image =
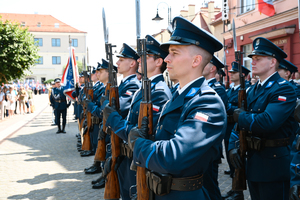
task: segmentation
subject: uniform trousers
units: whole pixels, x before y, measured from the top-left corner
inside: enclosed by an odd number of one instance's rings
[[[289,198],[289,194],[290,182],[288,181],[267,182],[258,182],[248,181],[248,185],[250,193],[251,199],[252,200],[288,200]]]
[[[64,129],[64,126],[65,128],[66,122],[67,109],[59,110],[56,109],[56,121],[59,128],[60,128],[60,123],[61,125],[60,120],[60,116],[62,116],[63,120],[62,124]]]

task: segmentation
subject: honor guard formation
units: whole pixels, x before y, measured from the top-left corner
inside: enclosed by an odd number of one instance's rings
[[[213,35],[198,27],[182,17],[175,17],[172,22],[173,30],[170,40],[162,44],[149,34],[144,38],[137,37],[137,50],[124,43],[117,57],[116,67],[113,63],[113,45],[105,40],[106,58],[98,62],[98,66],[79,74],[79,81],[72,95],[77,100],[74,104],[74,113],[78,123],[79,130],[77,148],[81,157],[94,156],[94,163],[88,163],[84,170],[85,174],[100,174],[98,179],[92,181],[92,189],[104,188],[104,199],[173,200],[178,199],[189,200],[239,200],[244,199],[243,190],[249,189],[251,200],[277,200],[300,199],[300,138],[298,134],[300,118],[300,105],[298,100],[300,93],[300,85],[291,80],[298,68],[287,60],[287,54],[266,38],[258,37],[253,41],[253,51],[248,55],[252,60],[252,71],[241,65],[241,51],[235,51],[235,61],[231,63],[231,69],[225,74],[226,63],[219,60],[215,53],[223,49],[223,45]],[[63,92],[60,79],[56,79],[50,97],[51,104],[54,110],[55,123],[58,127],[57,134],[66,132],[66,112],[70,104]],[[218,165],[225,156],[230,169],[223,172],[232,178],[232,188],[222,197],[218,182]],[[231,88],[228,81],[224,86],[223,80],[224,76],[230,76]],[[117,73],[122,74],[123,78],[118,84]],[[251,82],[245,79],[252,72]],[[164,75],[167,69],[168,81]],[[62,127],[60,118],[62,114]]]

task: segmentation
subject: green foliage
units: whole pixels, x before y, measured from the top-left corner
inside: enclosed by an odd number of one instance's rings
[[[77,61],[78,74],[79,72],[80,74],[83,70],[83,65],[81,61]]]
[[[44,81],[44,85],[45,84],[49,83],[54,82],[54,79],[47,79],[49,80]]]
[[[0,15],[0,82],[6,83],[15,79],[19,79],[24,78],[26,72],[30,71],[30,67],[34,65],[38,57],[38,49],[34,42],[34,36],[28,32],[28,29],[22,28],[16,23],[7,20],[3,22]]]

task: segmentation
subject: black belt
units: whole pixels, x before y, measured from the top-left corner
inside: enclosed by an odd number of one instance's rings
[[[66,100],[55,100],[55,102],[62,103],[62,102],[66,102]]]
[[[260,151],[261,150],[265,147],[277,147],[288,146],[290,143],[290,138],[277,139],[269,140],[264,139],[256,137],[251,137],[247,136],[246,139],[248,146],[249,149],[252,149]]]
[[[178,178],[174,178],[170,175],[166,174],[162,174],[155,172],[147,171],[146,175],[147,183],[148,188],[153,191],[156,195],[164,195],[170,193],[171,190],[184,191],[193,191],[202,188],[203,184],[203,174],[190,177]]]
[[[121,144],[121,155],[125,156],[131,159],[132,159],[133,155],[133,151],[129,148],[128,144],[122,143]]]
[[[227,115],[227,123],[235,123],[233,116],[234,115]]]

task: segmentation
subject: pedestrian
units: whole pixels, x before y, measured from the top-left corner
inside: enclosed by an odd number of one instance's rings
[[[286,53],[273,43],[264,37],[259,37],[253,40],[253,51],[248,55],[252,60],[252,66],[253,74],[257,75],[260,79],[255,85],[251,86],[247,93],[247,111],[242,108],[235,109],[233,115],[234,121],[238,123],[238,128],[246,132],[247,152],[246,162],[242,161],[239,154],[239,150],[237,145],[239,141],[238,133],[233,128],[230,138],[229,149],[229,155],[231,163],[236,169],[246,167],[246,176],[251,198],[253,200],[272,200],[276,199],[289,200],[290,176],[290,143],[293,136],[298,128],[298,124],[294,118],[294,113],[297,97],[294,89],[292,85],[278,74],[277,70],[281,61],[288,56]]]
[[[14,114],[15,106],[16,96],[13,90],[13,86],[11,86],[13,85],[9,86],[9,92],[7,94],[8,104],[7,108],[9,113],[9,118],[12,118]]]
[[[6,104],[5,96],[4,87],[2,88],[1,86],[0,91],[0,119],[1,121],[4,117]]]
[[[27,95],[27,93],[22,85],[20,88],[19,94],[18,92],[19,106],[20,114],[22,114],[22,107],[23,109],[23,114],[27,113],[25,111],[25,103]]]

